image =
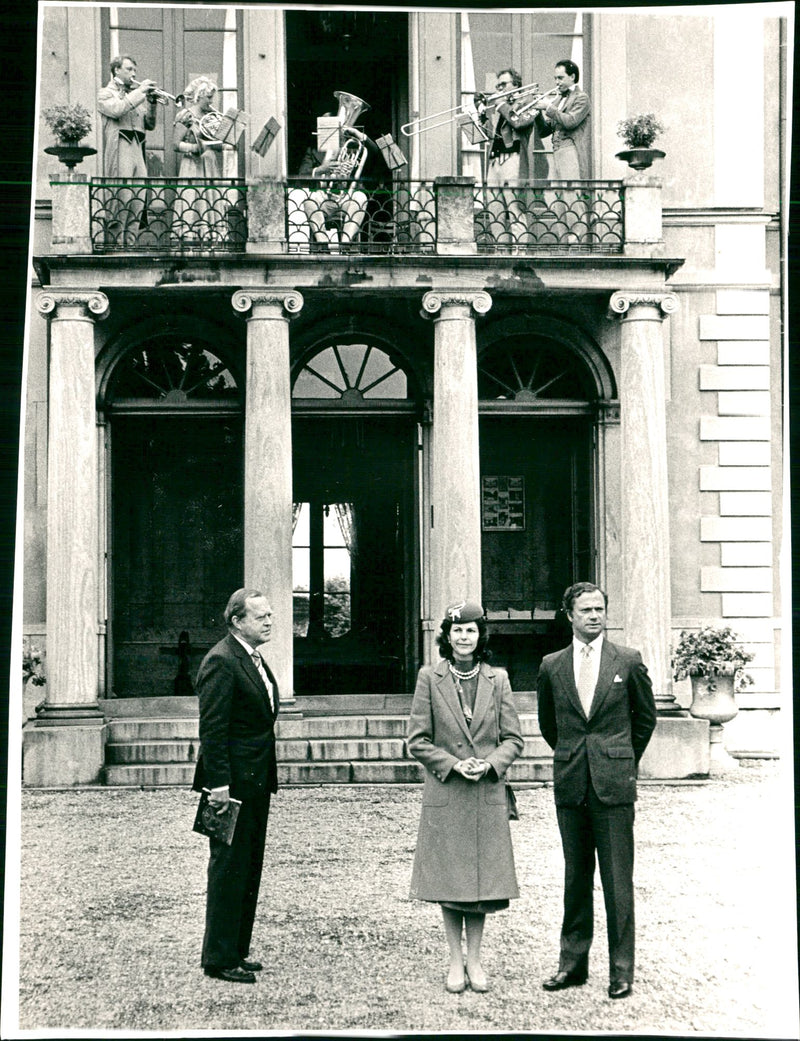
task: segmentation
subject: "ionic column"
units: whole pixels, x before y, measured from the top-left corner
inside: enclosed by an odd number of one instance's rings
[[[109,301],[101,291],[56,289],[43,291],[35,301],[40,314],[50,321],[48,411],[48,513],[46,553],[47,578],[46,599],[47,629],[46,664],[47,691],[45,708],[26,734],[24,754],[24,780],[29,786],[90,783],[99,779],[103,761],[103,715],[98,706],[99,676],[99,645],[103,620],[99,619],[100,588],[98,532],[98,462],[95,397],[94,322],[108,316]]]
[[[477,290],[460,291],[445,290],[425,293],[422,309],[435,320],[433,415],[430,595],[431,621],[440,622],[446,605],[463,596],[481,599],[481,526],[476,334],[474,313],[482,315],[489,311],[492,302],[488,292]]]
[[[659,713],[679,712],[672,691],[670,664],[671,606],[667,444],[662,319],[676,310],[679,302],[673,293],[615,292],[610,299],[610,316],[621,319],[620,407],[621,411],[621,547],[624,639],[627,644],[640,650],[653,680]]]
[[[244,492],[244,585],[260,589],[269,600],[273,610],[273,631],[266,655],[279,685],[282,703],[293,703],[292,488],[292,460],[289,319],[301,310],[304,300],[298,291],[255,289],[235,291],[231,306],[240,314],[247,314],[247,351]]]

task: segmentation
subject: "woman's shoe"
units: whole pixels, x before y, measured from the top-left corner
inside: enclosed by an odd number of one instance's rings
[[[471,988],[473,992],[480,993],[486,993],[489,989],[489,984],[482,969],[476,980],[475,976],[465,972],[465,977],[467,985]]]
[[[450,993],[461,993],[465,991],[467,985],[466,976],[462,971],[461,977],[453,978],[452,973],[448,973],[446,981],[446,990]]]

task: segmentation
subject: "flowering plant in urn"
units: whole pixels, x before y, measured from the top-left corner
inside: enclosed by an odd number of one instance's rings
[[[43,111],[43,117],[57,139],[62,143],[75,145],[91,133],[92,128],[91,115],[87,109],[79,103],[56,105]]]
[[[735,675],[737,691],[754,683],[752,677],[741,670],[755,656],[743,647],[737,635],[729,627],[719,628],[708,626],[698,631],[682,631],[671,661],[675,681],[691,676],[702,676]]]
[[[665,129],[652,112],[622,119],[617,124],[617,133],[624,141],[629,148],[651,148],[656,138],[664,133]]]

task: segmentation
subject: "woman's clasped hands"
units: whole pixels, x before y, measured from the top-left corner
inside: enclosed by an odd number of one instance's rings
[[[485,760],[477,758],[473,756],[465,760],[461,760],[456,763],[453,768],[466,779],[472,781],[477,781],[481,779],[489,769],[491,764]]]

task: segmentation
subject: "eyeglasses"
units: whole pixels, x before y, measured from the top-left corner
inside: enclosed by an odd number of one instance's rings
[[[505,89],[509,89],[515,86],[512,81],[501,81],[496,84],[496,90],[500,91]]]

